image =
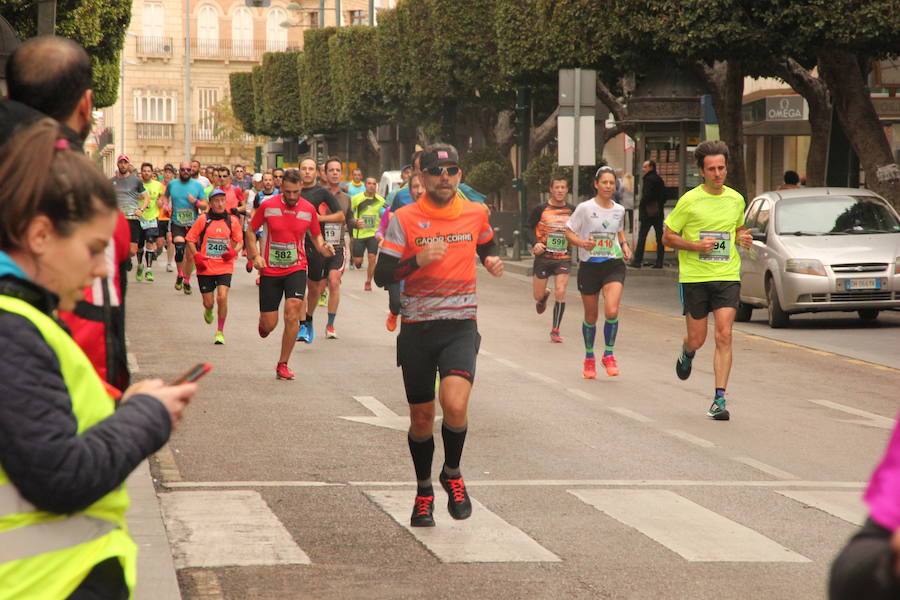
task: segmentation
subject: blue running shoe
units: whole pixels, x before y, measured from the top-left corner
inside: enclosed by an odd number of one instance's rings
[[[300,341],[307,342],[308,328],[305,321],[300,323],[299,329],[297,334],[296,341]]]
[[[730,414],[726,407],[726,399],[723,397],[716,397],[713,402],[708,411],[707,416],[715,420],[725,421],[730,420]]]
[[[307,323],[307,334],[304,340],[305,343],[310,344],[313,342],[315,336],[314,331],[313,323],[311,321]]]

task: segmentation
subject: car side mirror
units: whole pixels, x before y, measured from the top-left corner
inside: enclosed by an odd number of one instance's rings
[[[767,234],[763,231],[756,228],[749,229],[749,231],[753,240],[758,241],[762,243],[766,243],[767,239]]]

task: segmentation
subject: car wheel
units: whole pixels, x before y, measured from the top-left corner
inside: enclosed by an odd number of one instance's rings
[[[767,283],[766,289],[768,309],[768,322],[771,328],[784,328],[789,326],[789,314],[782,310],[780,303],[774,284],[771,279]]]
[[[735,320],[738,322],[749,322],[752,316],[753,306],[742,302],[740,302],[736,314]]]
[[[876,320],[880,311],[876,309],[863,309],[858,311],[859,318],[864,321],[872,321]]]

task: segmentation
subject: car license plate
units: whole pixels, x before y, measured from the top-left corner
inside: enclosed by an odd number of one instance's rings
[[[856,278],[845,280],[845,290],[863,290],[880,289],[880,280],[877,278]]]

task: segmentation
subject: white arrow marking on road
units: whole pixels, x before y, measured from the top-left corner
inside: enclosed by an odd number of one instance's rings
[[[343,416],[339,418],[351,421],[361,423],[402,431],[408,431],[410,424],[408,416],[400,416],[395,413],[389,408],[372,396],[354,396],[352,397],[375,415],[373,416]],[[440,421],[441,416],[437,416],[435,421]]]
[[[808,400],[812,403],[843,412],[861,417],[861,419],[838,419],[838,421],[865,426],[890,430],[894,428],[895,424],[895,420],[859,409],[825,400]]]
[[[862,494],[855,491],[830,491],[808,490],[775,490],[780,494],[806,505],[814,507],[850,523],[860,526],[864,524],[868,513],[868,509],[862,498]]]
[[[397,522],[411,533],[443,563],[502,562],[560,562],[560,558],[543,547],[525,533],[493,513],[472,497],[472,510],[471,518],[461,521],[454,521],[445,510],[435,510],[436,527],[411,527],[409,522],[414,494],[412,492],[368,490],[364,493]],[[444,507],[443,496],[436,499],[436,509]]]
[[[779,562],[808,563],[809,559],[786,548],[769,538],[751,529],[724,517],[673,492],[665,490],[568,490],[571,494],[615,519],[633,528],[692,562]]]

